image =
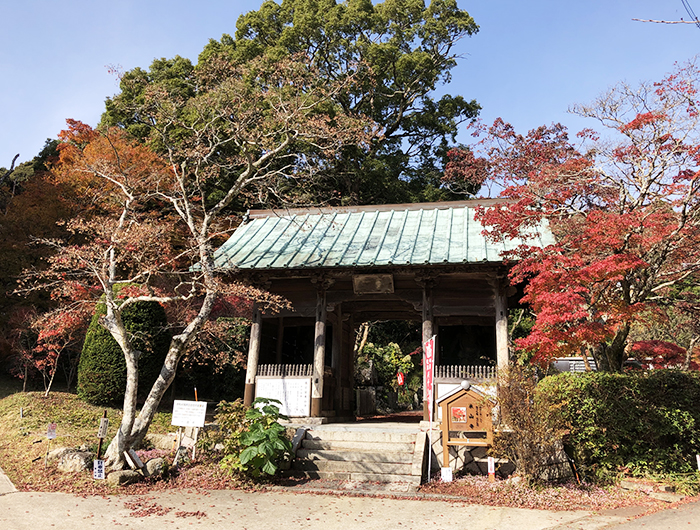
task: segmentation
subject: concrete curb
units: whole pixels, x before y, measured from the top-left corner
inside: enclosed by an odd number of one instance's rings
[[[0,467],[0,495],[5,495],[11,493],[17,492],[18,491],[10,480],[5,474],[3,470]]]

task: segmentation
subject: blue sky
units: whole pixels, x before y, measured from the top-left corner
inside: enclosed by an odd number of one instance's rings
[[[583,3],[560,0],[458,0],[459,5],[473,16],[480,27],[480,33],[459,43],[458,50],[462,57],[446,90],[478,101],[483,106],[482,119],[488,123],[500,115],[522,132],[539,125],[560,122],[575,130],[591,125],[566,112],[571,105],[588,102],[617,81],[656,80],[673,68],[674,62],[686,62],[700,52],[700,29],[692,25],[669,25],[634,22],[633,18],[675,20],[688,17],[680,0],[589,0]],[[258,8],[262,0],[168,0],[63,0],[27,0],[0,4],[3,29],[0,33],[0,167],[8,165],[17,152],[21,161],[33,158],[47,139],[55,137],[70,117],[96,126],[106,98],[118,92],[118,82],[108,69],[111,64],[126,70],[136,67],[148,68],[153,59],[178,55],[195,60],[208,40],[234,31],[239,14]],[[688,0],[699,14],[700,0]],[[466,133],[459,140],[469,142]]]

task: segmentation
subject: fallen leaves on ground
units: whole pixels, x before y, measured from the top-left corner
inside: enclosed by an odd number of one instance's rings
[[[433,481],[421,487],[421,492],[463,497],[465,500],[483,505],[554,510],[591,510],[595,511],[633,506],[647,506],[651,508],[662,503],[640,492],[627,491],[616,487],[601,487],[590,485],[567,484],[541,487],[530,486],[523,482],[500,480],[489,482],[486,476],[464,476],[451,482]]]

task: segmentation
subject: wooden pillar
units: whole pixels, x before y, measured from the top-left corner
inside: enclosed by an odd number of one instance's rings
[[[314,357],[312,381],[311,412],[311,417],[320,417],[322,413],[323,381],[325,368],[326,312],[326,294],[324,289],[318,289],[317,294],[316,321],[315,326]]]
[[[433,304],[432,294],[428,285],[424,285],[423,288],[422,315],[422,344],[424,344],[434,335],[433,324],[433,311],[432,302]],[[425,367],[424,366],[423,381],[423,420],[429,421],[428,392],[426,381]]]
[[[245,384],[244,401],[244,405],[249,406],[252,404],[255,394],[255,382],[257,371],[260,349],[262,321],[262,314],[260,310],[255,308],[252,322],[249,346]]]
[[[495,306],[495,324],[496,344],[497,366],[499,370],[503,370],[507,368],[509,363],[508,334],[508,313],[505,281],[500,278],[494,282]]]
[[[283,317],[278,317],[278,328],[276,348],[276,361],[277,365],[282,364],[283,342],[284,334],[284,322]]]
[[[335,381],[334,407],[337,415],[342,408],[342,392],[341,377],[342,357],[343,335],[343,321],[342,308],[341,304],[337,304],[335,308],[335,321],[333,331],[332,356],[332,365]]]

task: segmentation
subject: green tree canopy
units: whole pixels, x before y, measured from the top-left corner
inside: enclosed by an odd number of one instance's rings
[[[156,86],[185,100],[206,89],[194,81],[193,72],[224,60],[231,65],[241,65],[262,57],[274,61],[301,54],[309,59],[323,82],[339,83],[352,76],[356,81],[334,95],[335,112],[368,116],[382,128],[383,136],[375,138],[371,150],[346,146],[336,160],[322,168],[313,188],[299,187],[284,198],[295,202],[343,204],[422,201],[456,198],[439,185],[448,149],[454,146],[459,124],[477,116],[479,105],[460,96],[445,95],[435,100],[433,94],[439,85],[448,82],[457,57],[454,48],[457,41],[478,31],[478,26],[467,12],[458,8],[455,0],[433,0],[427,7],[422,0],[389,0],[375,5],[369,0],[284,0],[280,3],[268,0],[259,9],[240,16],[235,37],[224,34],[220,40],[211,40],[200,55],[196,67],[181,57],[156,60],[148,72],[137,68],[123,75],[120,94],[107,101],[103,124],[123,126],[137,137],[146,138],[150,126],[132,111],[144,101],[146,92]]]

